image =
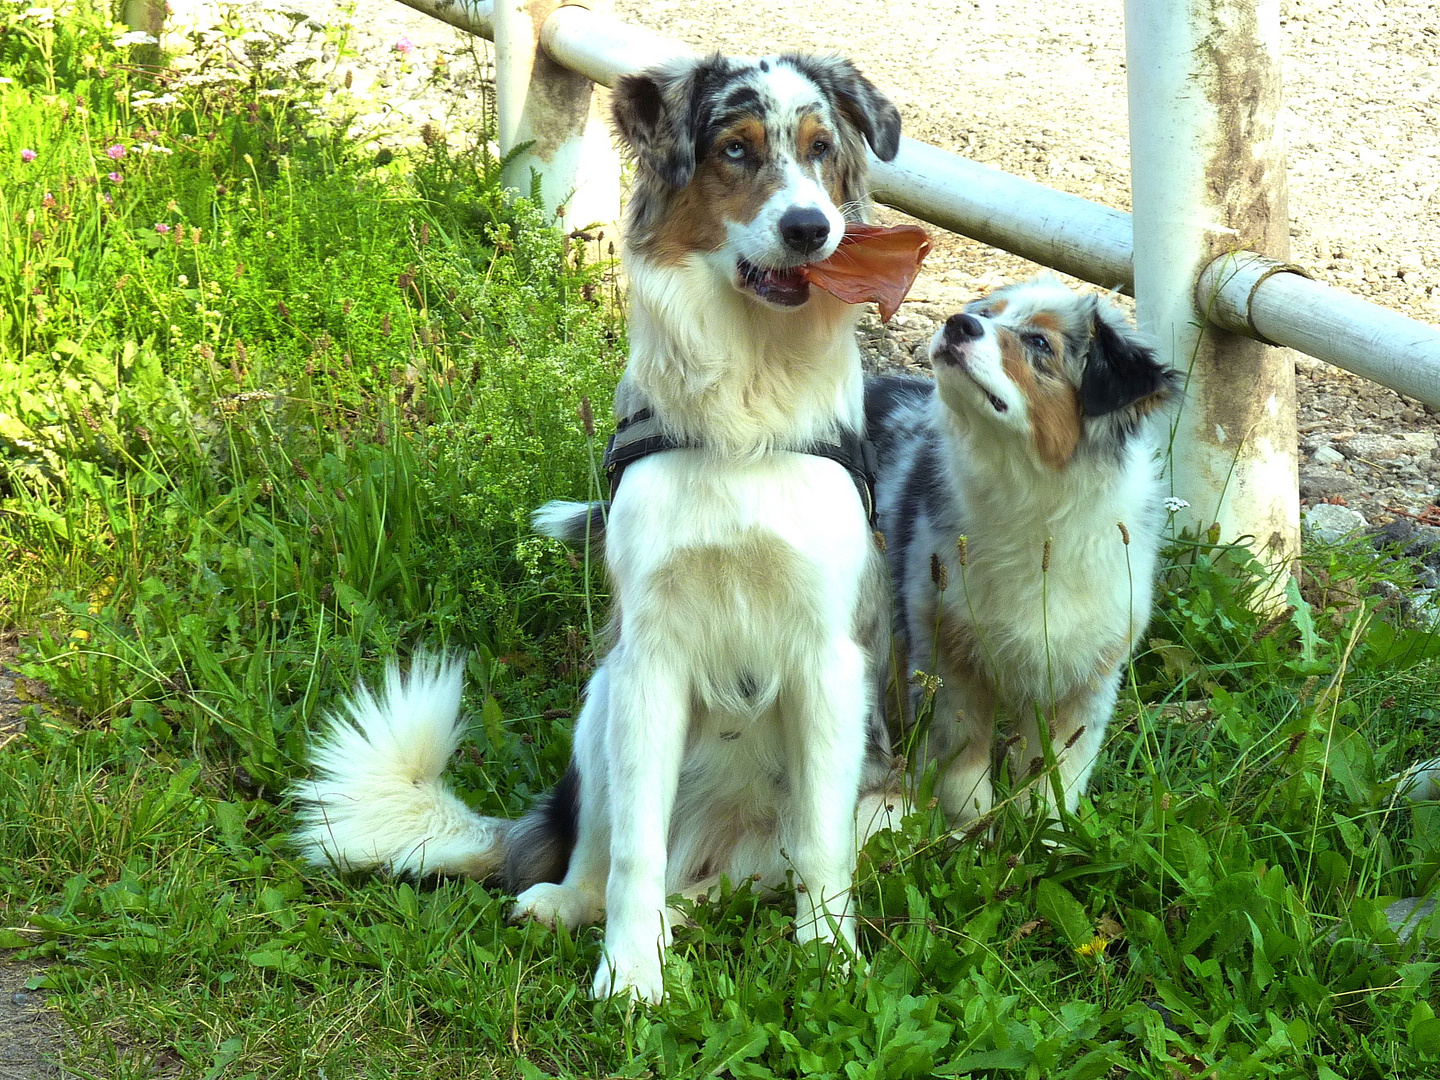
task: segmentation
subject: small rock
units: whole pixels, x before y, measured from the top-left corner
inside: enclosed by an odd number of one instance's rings
[[[1322,503],[1308,509],[1303,516],[1305,524],[1309,527],[1316,538],[1329,542],[1335,542],[1368,525],[1366,518],[1360,513],[1349,508],[1330,504]]]
[[[1418,929],[1432,920],[1437,904],[1434,898],[1409,897],[1397,900],[1387,907],[1385,912],[1387,920],[1401,942],[1408,942]]]
[[[1354,477],[1334,470],[1330,466],[1315,468],[1302,468],[1300,475],[1300,495],[1308,499],[1319,499],[1333,495],[1348,497],[1359,494],[1362,489],[1362,483]]]
[[[1317,464],[1333,466],[1339,464],[1345,460],[1345,456],[1328,444],[1320,446],[1313,454],[1312,458]]]

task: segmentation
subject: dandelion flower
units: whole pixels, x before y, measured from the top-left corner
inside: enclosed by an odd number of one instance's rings
[[[108,147],[105,152],[107,156],[113,160],[120,160],[126,156],[126,149],[122,144],[116,143]]]
[[[20,154],[22,161],[27,163],[32,162],[38,157],[36,150],[26,148],[25,149],[21,149]]]
[[[1076,948],[1075,953],[1083,959],[1093,960],[1102,957],[1105,952],[1108,942],[1104,937],[1096,936],[1089,942]]]
[[[88,641],[91,636],[89,632],[83,629],[76,629],[71,631],[70,637],[79,641]]]

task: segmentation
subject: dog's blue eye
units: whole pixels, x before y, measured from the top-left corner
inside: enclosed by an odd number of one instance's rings
[[[1047,337],[1041,334],[1025,334],[1022,341],[1028,346],[1048,355],[1053,354],[1053,350]]]
[[[743,159],[746,153],[745,143],[737,140],[726,144],[722,151],[729,159],[737,161]]]

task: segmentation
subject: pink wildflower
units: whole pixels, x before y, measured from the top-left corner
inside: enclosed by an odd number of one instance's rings
[[[160,234],[168,234],[171,230],[170,224],[162,223],[155,223],[155,231]]]
[[[107,174],[107,179],[114,183],[121,183],[123,180],[123,174],[117,171],[113,171]]]
[[[407,37],[401,36],[395,43],[393,47],[395,51],[399,53],[403,56],[407,56],[414,50],[415,46],[413,42]]]
[[[43,196],[41,206],[47,208],[56,206],[56,201],[52,193],[47,191]]]
[[[116,144],[109,146],[106,150],[107,156],[114,160],[119,160],[126,156],[126,148],[121,144]]]
[[[32,162],[36,159],[38,155],[36,151],[27,148],[20,151],[20,154],[22,161],[27,163]]]

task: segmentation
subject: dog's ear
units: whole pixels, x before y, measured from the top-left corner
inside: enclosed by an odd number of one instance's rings
[[[836,56],[814,56],[791,54],[784,58],[818,85],[833,102],[838,111],[861,133],[877,157],[883,161],[892,161],[898,152],[902,119],[895,106],[847,59]]]
[[[1091,341],[1080,385],[1081,408],[1087,417],[1105,416],[1144,401],[1156,408],[1168,400],[1178,387],[1178,374],[1157,361],[1154,349],[1141,341],[1118,313],[1102,306],[1092,298]]]
[[[878,158],[887,162],[893,160],[898,153],[901,130],[901,117],[896,107],[847,61],[843,64],[848,70],[848,77],[840,81],[837,90],[841,109],[860,130]]]
[[[697,163],[697,140],[709,118],[705,94],[727,72],[729,63],[718,54],[704,58],[689,58],[619,78],[612,93],[612,115],[617,133],[634,155],[639,166],[659,177],[673,192],[684,188],[693,177]]]
[[[634,155],[639,166],[654,173],[672,190],[679,190],[688,184],[695,170],[694,135],[683,130],[685,115],[677,117],[666,101],[666,87],[671,80],[658,72],[644,72],[639,74],[623,76],[616,83],[612,98],[612,114],[618,134]]]

